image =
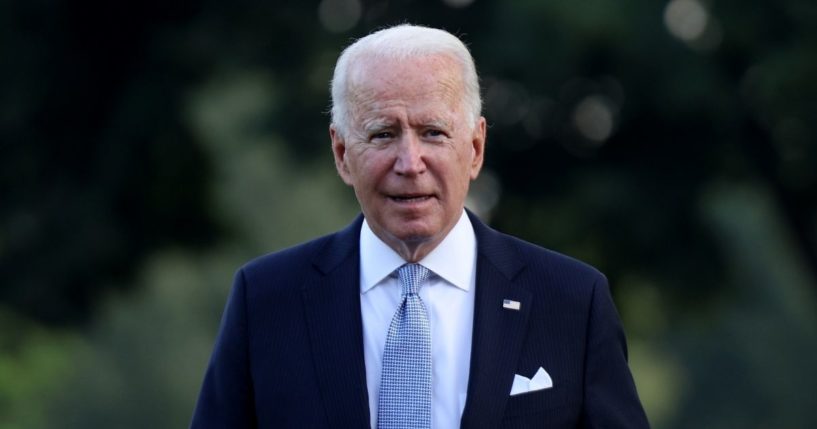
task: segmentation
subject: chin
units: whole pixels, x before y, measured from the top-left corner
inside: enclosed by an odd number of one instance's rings
[[[399,239],[406,244],[418,245],[432,240],[433,236],[425,234],[416,234],[414,235],[409,235],[404,237]]]
[[[414,227],[400,226],[402,227],[395,228],[391,230],[390,234],[401,242],[415,244],[433,240],[433,239],[439,231],[432,228],[424,227]]]

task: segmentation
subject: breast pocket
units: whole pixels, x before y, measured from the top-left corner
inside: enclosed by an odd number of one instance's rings
[[[508,400],[504,416],[509,417],[540,413],[559,408],[571,406],[577,407],[581,400],[567,390],[556,387],[551,388],[510,396]]]

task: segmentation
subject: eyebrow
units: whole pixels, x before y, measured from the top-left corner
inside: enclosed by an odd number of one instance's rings
[[[365,133],[371,133],[394,127],[398,121],[385,118],[377,118],[366,121],[363,125],[362,128]],[[447,130],[453,128],[451,121],[437,118],[439,119],[435,119],[423,120],[419,121],[419,126],[426,128],[437,128]]]
[[[387,128],[393,127],[395,122],[396,121],[385,119],[381,119],[377,118],[379,119],[374,119],[367,121],[363,124],[363,130],[368,133],[381,130]]]
[[[450,121],[442,119],[435,119],[427,121],[421,121],[421,124],[425,127],[429,127],[445,129],[449,129],[452,127]]]

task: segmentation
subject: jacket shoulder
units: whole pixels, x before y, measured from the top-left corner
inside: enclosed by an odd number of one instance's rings
[[[307,268],[311,265],[312,261],[320,251],[331,239],[332,235],[326,235],[300,244],[253,258],[240,267],[239,271],[249,278],[260,277],[278,276],[283,273],[300,270]]]
[[[362,216],[358,216],[356,220],[342,230],[284,249],[261,256],[251,260],[241,267],[238,274],[244,276],[247,281],[271,279],[284,280],[294,280],[309,273],[316,272],[326,273],[343,262],[356,251],[359,245],[359,233],[362,222]]]
[[[532,280],[556,280],[560,283],[565,281],[571,283],[594,283],[600,279],[606,282],[604,275],[594,267],[577,259],[508,234],[496,230],[484,224],[474,215],[469,212],[478,243],[479,251],[487,261],[492,263],[510,279],[520,276]]]
[[[521,257],[533,270],[545,270],[549,271],[555,275],[559,274],[596,279],[604,276],[598,269],[588,263],[567,255],[518,238],[506,235],[507,238],[512,241],[514,246],[518,249]]]
[[[484,224],[476,218],[472,217],[472,221],[480,250],[490,260],[494,261],[500,266],[521,268],[525,267],[529,269],[550,271],[556,273],[570,273],[576,275],[594,277],[603,276],[600,271],[591,265],[575,258],[496,230]]]

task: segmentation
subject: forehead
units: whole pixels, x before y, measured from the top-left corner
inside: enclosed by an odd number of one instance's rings
[[[441,103],[451,107],[461,104],[464,93],[464,86],[460,65],[452,58],[445,55],[434,54],[424,56],[399,59],[392,58],[366,57],[359,59],[353,67],[349,77],[349,99],[353,111],[366,110],[370,108],[392,105],[401,105],[408,108],[433,105]]]

